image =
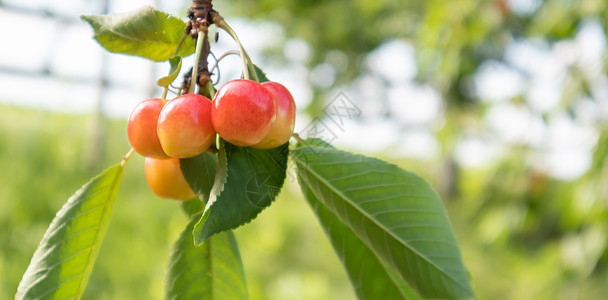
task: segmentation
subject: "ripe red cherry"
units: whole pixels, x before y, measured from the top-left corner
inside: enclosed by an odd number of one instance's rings
[[[175,98],[167,103],[161,111],[158,119],[157,132],[162,148],[169,157],[184,158],[195,156],[207,150],[214,141],[216,133],[211,122],[211,100],[201,95],[193,94],[186,94]]]
[[[162,148],[157,133],[157,123],[160,112],[166,101],[162,99],[152,98],[143,101],[137,104],[131,113],[128,120],[127,131],[128,138],[131,145],[137,153],[147,157],[162,158],[168,158],[168,157]]]
[[[181,171],[179,159],[175,158],[167,159],[157,159],[146,157],[144,166],[145,168],[145,176],[149,186],[156,195],[162,198],[181,200],[190,200],[196,196],[188,184]]]
[[[215,129],[220,136],[225,140],[237,146],[251,146],[260,143],[270,131],[276,118],[276,103],[270,91],[257,82],[249,80],[237,79],[228,82],[219,89],[214,98],[212,109],[212,122]]]
[[[262,86],[266,87],[273,95],[277,104],[276,120],[272,127],[272,128],[268,135],[259,143],[253,146],[254,148],[263,149],[268,149],[277,147],[282,145],[289,141],[294,129],[296,109],[295,102],[289,90],[279,83],[270,81],[268,82],[263,82]]]

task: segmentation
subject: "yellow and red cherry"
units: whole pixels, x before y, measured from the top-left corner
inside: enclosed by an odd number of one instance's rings
[[[251,146],[260,149],[268,149],[280,146],[288,142],[294,131],[296,108],[294,99],[288,89],[279,83],[268,81],[261,84],[269,90],[274,97],[277,105],[276,119],[270,131],[259,144]]]
[[[127,132],[129,142],[136,152],[146,157],[163,158],[169,158],[161,146],[157,132],[157,122],[160,112],[166,101],[162,99],[153,98],[142,101],[135,106],[128,119]]]
[[[239,146],[251,146],[260,143],[270,131],[275,121],[277,109],[275,99],[269,90],[260,84],[254,81],[241,79],[237,79],[228,82],[219,89],[214,97],[211,114],[212,123],[219,136],[230,143]]]
[[[188,184],[181,171],[179,159],[175,158],[165,159],[157,159],[149,157],[145,157],[145,176],[149,186],[156,195],[162,198],[181,200],[190,200],[196,196]]]
[[[195,156],[207,150],[214,141],[216,134],[215,130],[211,122],[211,100],[204,96],[195,94],[186,94],[177,97],[165,104],[159,115],[157,129],[157,133],[163,150],[168,156],[176,158],[185,158]]]

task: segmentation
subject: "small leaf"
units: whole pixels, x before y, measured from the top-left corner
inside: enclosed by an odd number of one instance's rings
[[[101,15],[85,15],[80,17],[91,25],[94,31],[94,38],[107,50],[114,53],[120,53],[139,56],[156,61],[165,61],[176,55],[183,57],[193,54],[195,49],[195,43],[192,38],[186,37],[177,53],[175,53],[178,46],[184,35],[185,22],[151,7],[147,7],[132,12]]]
[[[401,299],[412,300],[421,299],[392,268],[382,263],[368,247],[343,223],[323,204],[319,201],[312,191],[303,183],[301,187],[303,193],[316,214],[322,226],[329,238],[336,253],[342,262],[359,299]]]
[[[170,64],[170,68],[169,75],[162,77],[161,78],[157,80],[156,84],[161,87],[166,87],[170,85],[177,77],[178,76],[181,69],[182,63],[182,58],[179,56],[174,56],[168,60]]]
[[[257,65],[253,64],[255,71],[256,74],[258,78],[258,82],[260,83],[268,81],[270,81],[267,77],[266,73],[260,68]],[[248,67],[246,70],[246,71],[249,75],[249,77],[251,80],[255,80],[255,78],[252,73],[250,68]],[[244,78],[243,76],[240,78]]]
[[[18,287],[15,299],[78,299],[82,296],[108,226],[109,220],[122,176],[123,165],[116,165],[109,168],[86,184],[72,196],[56,215],[42,239]]]
[[[248,299],[248,295],[244,271],[236,239],[232,231],[226,231],[214,236],[199,247],[195,247],[192,242],[192,231],[198,217],[192,219],[175,244],[171,253],[165,279],[165,300],[187,300],[191,299],[204,300],[231,300]]]
[[[364,243],[370,248],[383,263],[392,268],[422,297],[461,298],[473,297],[466,270],[463,264],[459,248],[441,200],[428,184],[415,175],[383,161],[334,149],[330,147],[320,147],[301,147],[291,152],[296,165],[300,184],[304,185]]]
[[[251,221],[265,208],[271,204],[280,191],[286,177],[287,159],[289,151],[288,144],[273,149],[263,150],[246,147],[238,147],[221,140],[221,146],[218,155],[218,168],[209,200],[206,205],[204,213],[194,229],[193,233],[196,245],[201,244],[214,234],[225,230],[232,229]]]
[[[254,67],[255,71],[260,83],[268,81],[270,81],[267,77],[266,73],[256,65],[254,63]]]

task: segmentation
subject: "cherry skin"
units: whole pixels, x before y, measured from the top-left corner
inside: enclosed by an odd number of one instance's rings
[[[214,97],[211,116],[213,125],[218,134],[225,140],[237,146],[251,146],[260,143],[270,131],[275,121],[277,108],[275,100],[270,91],[255,81],[241,79],[237,79],[228,82],[219,89]]]
[[[181,200],[190,200],[196,196],[188,184],[181,171],[179,159],[175,158],[165,159],[157,159],[146,157],[144,166],[145,168],[145,176],[149,186],[156,195],[162,198]]]
[[[193,94],[186,94],[175,98],[167,103],[161,111],[158,120],[157,132],[162,148],[168,156],[178,158],[185,158],[195,156],[207,150],[214,141],[216,133],[211,122],[211,100],[201,95]]]
[[[288,142],[292,135],[294,130],[296,110],[295,102],[289,90],[279,83],[267,81],[262,83],[262,86],[266,87],[273,95],[277,104],[276,120],[267,136],[259,143],[251,147],[261,149],[268,149],[280,146]]]
[[[163,158],[169,158],[162,148],[157,133],[157,123],[160,112],[166,101],[162,99],[152,98],[143,101],[137,104],[132,111],[128,120],[127,131],[129,142],[136,152],[146,157]]]

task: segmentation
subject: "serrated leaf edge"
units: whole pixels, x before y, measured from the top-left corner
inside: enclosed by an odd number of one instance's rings
[[[414,253],[415,253],[425,261],[449,278],[469,294],[470,288],[468,285],[464,285],[443,269],[438,266],[433,262],[396,236],[393,232],[388,229],[354,203],[340,191],[335,188],[332,184],[328,182],[319,174],[314,171],[303,161],[298,159],[297,155],[292,155],[292,156],[296,162],[296,165],[304,167],[304,169],[311,173],[316,179],[320,181],[328,187],[335,193],[344,199],[351,206],[379,227],[381,228],[400,243]],[[399,170],[404,171],[395,165],[372,157],[367,157],[362,155],[351,153],[353,155],[374,160],[385,163]],[[307,179],[303,178],[308,186],[312,186]],[[380,257],[375,249],[371,250],[379,257]],[[300,150],[314,147],[304,147],[297,150]]]
[[[228,172],[227,151],[223,140],[220,139],[220,148],[218,152],[218,165],[216,171],[216,175],[206,204],[202,214],[199,220],[195,225],[192,232],[195,246],[199,246],[205,242],[200,236],[203,229],[204,229],[205,223],[210,213],[210,209],[224,190],[224,187],[228,180]]]
[[[335,218],[334,222],[338,222],[347,228],[362,245],[364,247],[373,253],[375,251],[367,245],[341,220],[319,199],[315,199],[314,201],[308,200],[307,201],[313,210],[323,229],[335,252],[339,250],[332,240],[331,233],[333,223],[327,228],[320,218],[318,211],[320,205],[326,208]],[[376,258],[389,279],[394,285],[399,294],[406,300],[410,299],[409,295],[405,294],[399,283],[394,276],[396,276],[404,282],[405,282],[397,272],[391,267],[384,263],[377,256]],[[344,253],[344,245],[340,249],[342,253],[341,255],[336,254],[340,260],[345,270],[348,274],[349,280],[352,284],[354,289],[356,290],[360,288],[359,283],[354,281],[349,271],[345,261],[346,257]],[[314,194],[314,191],[308,186],[304,187]],[[299,181],[304,180],[301,176],[297,176]],[[391,270],[395,273],[392,277],[390,272]],[[342,242],[346,241],[343,237]],[[318,197],[315,194],[314,197]],[[304,195],[307,199],[306,195]]]
[[[201,233],[204,229],[206,225],[205,223],[210,214],[210,210],[213,205],[224,190],[224,186],[228,180],[228,172],[227,151],[224,151],[226,163],[226,175],[217,195],[215,195],[214,190],[218,181],[216,180],[210,194],[209,200],[206,205],[203,214],[200,219],[195,226],[193,232],[195,246],[199,246],[207,240],[214,235],[210,235],[205,238],[201,237]],[[264,207],[254,215],[251,219],[233,227],[232,227],[227,230],[234,230],[244,225],[251,223],[254,219],[271,205],[275,201],[283,186],[285,181],[283,180],[282,185],[278,187],[279,193],[274,197],[270,200],[270,204]],[[221,149],[218,153],[218,168],[216,174],[220,173],[219,162],[221,161],[219,156],[225,148],[222,143]],[[240,147],[245,149],[246,152],[250,153],[248,147]],[[195,229],[200,225],[198,224],[202,225],[200,230]],[[222,139],[223,144],[224,142]]]

